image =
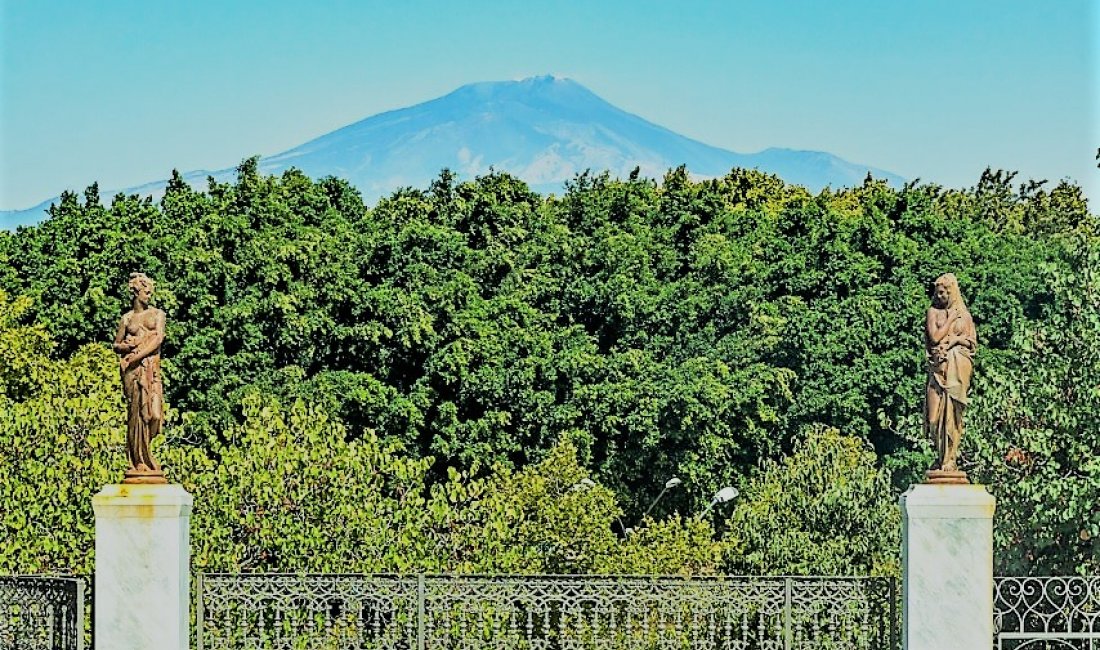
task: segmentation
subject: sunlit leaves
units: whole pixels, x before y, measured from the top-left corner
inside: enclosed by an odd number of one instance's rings
[[[780,575],[824,574],[828,575],[899,574],[900,518],[887,473],[876,466],[876,455],[860,440],[831,429],[812,429],[798,441],[793,454],[779,463],[766,462],[761,474],[746,485],[727,524],[727,567],[734,572]]]

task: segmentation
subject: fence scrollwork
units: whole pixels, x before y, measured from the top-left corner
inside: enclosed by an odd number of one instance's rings
[[[603,648],[696,648],[720,650],[819,648],[890,648],[895,644],[894,582],[888,578],[768,578],[719,576],[700,578],[632,576],[254,575],[201,575],[197,615],[199,649],[258,648],[398,648],[408,650],[443,648]]]
[[[1100,650],[1100,577],[1049,576],[1045,577],[999,577],[995,579],[994,608],[994,624],[997,650],[1041,650],[1057,648]]]
[[[44,576],[0,576],[0,648],[18,648],[22,650],[84,650],[84,584],[80,578]]]

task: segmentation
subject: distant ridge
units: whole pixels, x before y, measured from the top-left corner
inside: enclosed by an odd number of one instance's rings
[[[724,175],[733,167],[755,168],[780,175],[784,180],[817,191],[826,186],[841,187],[860,184],[868,173],[897,185],[905,182],[901,176],[866,165],[851,163],[826,152],[771,148],[752,154],[737,153],[690,139],[614,106],[573,80],[546,75],[515,81],[472,83],[438,98],[417,105],[377,114],[319,137],[284,152],[260,159],[260,171],[276,175],[294,166],[314,178],[331,175],[344,178],[358,188],[370,203],[402,186],[425,187],[446,166],[467,180],[491,168],[515,174],[540,192],[560,192],[565,181],[588,169],[624,177],[638,166],[643,176],[659,178],[669,169],[684,164],[693,175],[707,177]],[[0,228],[37,223],[54,198],[27,210],[0,212]],[[224,181],[235,177],[233,168],[213,172],[197,171],[183,174],[184,180],[203,188],[208,175]],[[164,179],[121,191],[158,196],[164,192]],[[118,192],[104,192],[106,198]]]

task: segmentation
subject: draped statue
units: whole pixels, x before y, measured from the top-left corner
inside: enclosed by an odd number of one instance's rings
[[[149,305],[155,283],[143,273],[131,273],[129,288],[132,295],[132,309],[122,316],[112,349],[120,356],[120,366],[123,389],[128,405],[128,417],[126,447],[130,467],[125,473],[124,483],[166,483],[163,471],[150,452],[151,441],[160,433],[163,422],[163,391],[160,366],[161,347],[165,333],[165,315],[163,311]]]
[[[973,356],[977,348],[976,332],[973,320],[962,298],[956,277],[948,272],[935,280],[932,305],[927,312],[925,337],[928,371],[925,405],[924,432],[931,440],[936,452],[936,461],[926,475],[926,481],[932,483],[968,483],[966,474],[957,468],[957,454],[964,429],[963,422],[973,370]]]

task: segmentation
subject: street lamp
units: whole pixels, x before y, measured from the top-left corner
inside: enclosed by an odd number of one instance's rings
[[[664,487],[647,509],[643,515],[642,519],[644,520],[646,516],[648,516],[655,506],[665,493],[668,490],[676,487],[682,484],[682,481],[676,477],[671,477],[664,485]]]
[[[731,501],[739,495],[739,492],[736,488],[727,486],[718,491],[713,497],[710,503],[705,510],[700,513],[696,518],[700,519],[708,513],[712,509],[714,505]]]

